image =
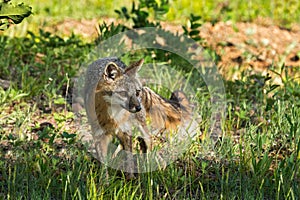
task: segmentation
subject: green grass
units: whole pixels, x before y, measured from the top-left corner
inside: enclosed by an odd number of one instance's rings
[[[1,104],[0,127],[1,136],[0,141],[0,197],[10,199],[133,199],[288,199],[295,199],[300,195],[299,162],[300,154],[299,125],[299,97],[300,85],[288,77],[284,77],[284,86],[276,87],[268,77],[243,72],[241,81],[225,81],[227,100],[227,117],[222,123],[223,137],[213,150],[206,140],[198,138],[183,156],[163,170],[140,174],[135,180],[127,181],[121,173],[110,168],[109,185],[105,177],[105,170],[101,165],[86,149],[75,135],[77,131],[71,126],[75,119],[69,104],[61,106],[61,101],[64,102],[68,80],[76,75],[76,70],[85,59],[85,55],[94,45],[81,43],[75,36],[62,41],[56,36],[50,36],[41,32],[40,36],[32,35],[26,38],[9,39],[2,36],[3,52],[7,52],[7,57],[1,57],[1,78],[9,78],[14,84],[7,90],[0,89]],[[198,101],[203,121],[200,125],[204,135],[208,131],[207,127],[210,120],[209,95],[204,87],[199,89]],[[40,126],[46,121],[54,126]],[[44,55],[37,57],[37,53]]]
[[[88,43],[73,35],[64,38],[42,31],[28,34],[25,26],[24,31],[25,37],[8,37],[0,34],[0,78],[10,80],[12,84],[7,90],[0,87],[0,199],[298,199],[300,195],[299,161],[300,157],[300,104],[300,85],[295,75],[300,70],[295,68],[292,75],[285,66],[274,63],[273,69],[277,72],[271,77],[245,71],[241,73],[241,79],[233,81],[224,80],[226,91],[226,115],[221,125],[223,135],[219,142],[212,147],[207,137],[209,130],[211,107],[210,96],[202,81],[182,70],[181,72],[193,83],[200,84],[197,93],[198,108],[202,118],[200,127],[204,137],[198,138],[193,142],[188,151],[165,169],[138,175],[136,179],[128,181],[122,173],[109,168],[110,177],[106,179],[105,168],[87,151],[87,147],[81,143],[75,123],[76,119],[70,105],[73,81],[82,65],[86,62],[86,56],[95,47],[95,43]],[[299,3],[295,2],[271,10],[265,5],[276,5],[277,1],[257,1],[246,2],[230,1],[229,6],[222,14],[214,16],[213,10],[219,2],[213,1],[204,1],[191,5],[184,1],[171,2],[172,8],[167,17],[175,20],[180,16],[189,16],[190,11],[203,15],[203,20],[213,20],[217,18],[221,20],[234,19],[250,20],[258,16],[270,16],[284,21],[291,11],[291,22],[297,21]],[[69,17],[74,18],[91,17],[98,10],[96,17],[113,14],[114,5],[107,3],[103,4],[98,1],[85,1],[71,2],[65,1],[63,5],[57,1],[28,1],[33,7],[36,14],[18,28],[31,22],[35,24],[50,19],[60,20]],[[278,86],[273,82],[278,76],[283,82],[283,86]],[[145,60],[149,63],[154,63],[150,53]],[[130,58],[126,54],[123,59],[128,63]],[[173,63],[180,65],[178,60],[173,57]],[[166,78],[172,79],[171,75],[167,73]],[[170,91],[166,90],[163,95],[168,95]],[[260,10],[258,4],[265,4]],[[163,59],[166,55],[158,52]],[[104,4],[108,9],[100,9]],[[113,2],[120,7],[121,3]]]
[[[170,0],[169,12],[163,17],[164,20],[182,24],[186,24],[191,13],[195,15],[201,16],[202,20],[213,22],[230,20],[234,22],[241,21],[252,21],[260,17],[271,19],[276,24],[289,29],[294,23],[300,23],[300,3],[297,1],[292,0],[292,1],[287,0],[283,1],[275,0],[228,1],[225,2],[220,0],[216,1],[212,0],[195,1],[181,0]],[[97,19],[102,22],[103,17],[118,17],[114,10],[126,7],[131,11],[131,6],[132,0],[120,1],[122,0],[104,1],[89,0],[73,1],[68,0],[58,1],[59,0],[49,1],[44,0],[40,1],[34,0],[14,0],[11,2],[18,3],[23,2],[31,6],[32,6],[34,14],[27,19],[25,19],[23,23],[7,31],[6,34],[13,36],[25,36],[27,30],[38,32],[39,27],[51,26],[67,19]],[[154,19],[153,10],[150,10],[151,19]]]
[[[202,16],[204,20],[230,20],[237,21],[244,20],[248,21],[257,18],[258,16],[271,18],[283,24],[293,22],[299,22],[300,3],[297,1],[287,1],[271,0],[263,1],[259,0],[243,1],[231,1],[225,2],[220,0],[216,1],[211,0],[197,1],[180,0],[174,1],[170,0],[170,10],[167,14],[166,19],[174,21],[174,20],[182,22],[183,18],[187,19],[191,13]],[[67,0],[61,1],[48,1],[24,0],[23,2],[33,6],[33,10],[36,16],[51,16],[51,18],[62,18],[67,17],[80,19],[81,18],[97,18],[103,16],[117,16],[114,12],[115,9],[119,9],[120,6],[125,6],[129,8],[132,0],[123,1],[117,0],[109,1],[100,1],[92,0],[76,1],[76,2]]]
[[[286,1],[270,0],[263,1],[259,0],[241,1],[240,0],[236,1],[211,1],[207,0],[203,1],[194,1],[182,0],[178,1],[171,1],[171,11],[167,14],[169,18],[173,20],[177,20],[183,17],[187,18],[191,12],[195,15],[200,15],[205,21],[209,20],[210,21],[230,20],[235,21],[250,21],[255,19],[258,17],[272,18],[271,19],[283,26],[295,22],[299,22],[300,18],[299,11],[300,4],[296,1],[292,1],[284,0]]]
[[[29,5],[32,5],[34,15],[33,18],[37,18],[46,20],[45,15],[52,19],[56,19],[68,17],[77,19],[86,18],[98,18],[102,16],[109,16],[114,15],[114,7],[121,4],[121,2],[125,4],[130,2],[129,0],[125,1],[115,0],[110,1],[98,0],[92,0],[74,1],[66,0],[60,1],[56,0],[52,1],[41,0],[43,1],[33,0],[25,0],[21,1],[17,0],[13,0],[13,2],[23,2]]]

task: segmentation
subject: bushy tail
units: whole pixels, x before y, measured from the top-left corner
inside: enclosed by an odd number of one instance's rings
[[[169,102],[174,105],[179,106],[183,113],[181,114],[186,115],[190,115],[192,112],[191,106],[189,101],[185,94],[182,91],[176,90],[171,95]]]

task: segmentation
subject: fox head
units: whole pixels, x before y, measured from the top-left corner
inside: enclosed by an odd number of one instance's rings
[[[141,67],[143,63],[143,59],[132,64],[127,68],[120,60],[107,62],[105,66],[102,74],[102,78],[100,78],[96,88],[96,93],[100,92],[102,94],[104,101],[112,107],[110,108],[117,110],[124,109],[132,113],[140,112],[141,108],[141,95],[142,85],[137,77],[137,73]]]

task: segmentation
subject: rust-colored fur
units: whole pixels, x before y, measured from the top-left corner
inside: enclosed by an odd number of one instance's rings
[[[163,98],[147,87],[142,87],[136,74],[143,62],[143,59],[127,67],[117,58],[103,58],[91,64],[87,72],[85,90],[85,104],[88,118],[92,128],[93,136],[98,157],[102,161],[107,161],[108,145],[114,137],[119,139],[121,144],[113,155],[114,158],[122,148],[127,151],[132,152],[132,135],[131,130],[133,126],[137,126],[141,133],[141,146],[144,153],[152,149],[152,136],[163,136],[166,131],[175,131],[185,123],[191,120],[191,110],[189,102],[184,93],[177,91],[173,92],[170,99]],[[128,172],[132,166],[132,157],[128,157]],[[146,123],[150,120],[150,126]]]
[[[151,119],[152,124],[150,125],[154,128],[159,129],[166,129],[173,130],[177,129],[179,125],[183,122],[183,118],[187,118],[190,119],[191,111],[189,103],[185,95],[180,91],[173,92],[170,99],[166,99],[160,96],[150,89],[146,87],[143,87],[142,94],[142,104],[144,107],[146,112],[146,116]]]
[[[117,137],[120,141],[124,150],[131,152],[132,151],[131,136],[131,129],[133,124],[131,119],[135,118],[135,114],[141,110],[140,97],[140,93],[142,86],[136,77],[136,73],[140,66],[139,64],[128,67],[117,58],[105,58],[94,62],[90,65],[86,75],[85,92],[85,105],[88,118],[92,128],[92,134],[95,142],[95,146],[99,161],[107,162],[108,145],[114,137]],[[129,157],[127,162],[130,163],[131,158]],[[129,164],[128,169],[133,168]]]
[[[142,152],[145,153],[152,149],[153,137],[158,138],[165,139],[165,133],[178,131],[179,128],[189,124],[192,119],[192,113],[189,101],[188,100],[184,93],[180,91],[176,91],[172,93],[170,99],[166,99],[157,94],[148,87],[143,87],[141,92],[141,98],[142,110],[138,113],[136,113],[135,118],[138,122],[139,127],[143,137],[138,139],[140,143]],[[117,150],[114,155],[115,155],[123,148],[119,146]]]

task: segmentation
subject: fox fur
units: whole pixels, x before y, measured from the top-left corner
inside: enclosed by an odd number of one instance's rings
[[[86,75],[85,92],[85,105],[89,122],[91,124],[92,132],[98,157],[102,161],[107,160],[108,146],[114,137],[118,138],[121,143],[113,155],[114,158],[121,149],[132,152],[132,135],[131,131],[133,126],[138,127],[141,135],[140,140],[143,153],[152,150],[153,136],[162,135],[166,132],[172,130],[176,130],[185,123],[191,120],[192,114],[192,110],[189,101],[183,92],[179,91],[173,92],[170,99],[163,98],[147,87],[143,87],[138,77],[137,73],[143,63],[143,59],[137,62],[132,64],[128,67],[117,58],[112,57],[100,59],[90,65]],[[130,157],[128,162],[132,162]],[[146,124],[149,120],[150,124]]]

